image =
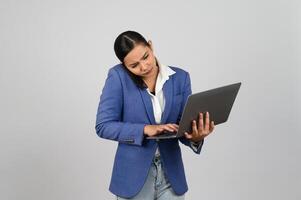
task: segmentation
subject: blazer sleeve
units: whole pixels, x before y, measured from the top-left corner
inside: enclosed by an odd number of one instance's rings
[[[108,71],[108,74],[100,99],[97,112],[95,128],[97,135],[102,138],[121,142],[141,146],[144,138],[144,126],[147,124],[136,123],[122,122],[123,98],[123,93],[122,84],[118,72],[112,68]]]
[[[183,112],[184,107],[189,95],[193,94],[192,93],[191,88],[191,83],[190,76],[188,72],[186,72],[186,75],[184,87],[183,91],[184,91],[183,95],[184,97],[181,106],[180,114],[177,120],[177,123],[179,123],[181,116]],[[193,143],[190,141],[185,137],[185,136],[178,139],[185,145],[190,147],[196,154],[200,154],[204,141],[204,139],[202,140],[198,143]]]

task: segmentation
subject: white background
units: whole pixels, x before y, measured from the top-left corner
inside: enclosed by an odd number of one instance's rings
[[[186,174],[190,190],[186,194],[186,200],[217,200],[221,199],[236,200],[285,200],[301,200],[300,117],[301,84],[300,57],[300,37],[301,33],[300,14],[300,1],[280,0],[258,0],[150,1],[78,1],[56,0],[42,1],[0,0],[0,149],[0,200],[83,200],[116,199],[108,190],[115,151],[118,143],[100,138],[96,135],[94,128],[99,97],[109,68],[119,63],[113,51],[113,43],[118,34],[127,30],[136,30],[153,42],[155,54],[161,63],[182,68],[190,72],[193,93],[236,82],[243,82],[227,123],[217,126],[213,134],[206,138],[201,155],[195,155],[189,148],[182,146]]]

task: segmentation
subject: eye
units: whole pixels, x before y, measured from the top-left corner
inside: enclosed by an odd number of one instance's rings
[[[148,58],[149,55],[146,55],[144,58],[144,60]]]
[[[137,65],[138,64],[134,65],[133,64],[132,68],[135,68]]]

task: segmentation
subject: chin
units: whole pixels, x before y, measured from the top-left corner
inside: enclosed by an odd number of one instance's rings
[[[140,76],[145,77],[149,77],[150,75],[148,72],[147,74],[143,74]]]

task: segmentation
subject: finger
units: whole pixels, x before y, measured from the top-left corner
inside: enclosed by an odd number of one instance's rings
[[[164,130],[171,131],[169,132],[174,132],[174,129],[168,125],[166,125],[168,124],[164,125]]]
[[[177,124],[171,124],[174,126],[178,128],[179,128],[179,125]]]
[[[178,125],[176,124],[168,124],[175,129],[177,132],[178,128]]]
[[[165,125],[159,125],[159,132],[163,132],[168,131],[170,130],[166,129]]]
[[[198,128],[197,130],[196,120],[193,120],[192,125],[192,131],[194,135],[198,134]]]
[[[192,137],[192,135],[187,133],[186,131],[184,134],[187,139],[191,139]]]
[[[212,132],[213,131],[215,126],[214,125],[214,121],[211,121],[210,132]]]
[[[177,127],[176,127],[171,124],[167,124],[168,127],[172,129],[172,131],[178,132],[176,131],[178,131]]]
[[[203,131],[203,113],[200,113],[199,116],[199,120],[198,127],[199,131]]]
[[[209,121],[210,116],[209,118],[209,113],[207,110],[206,115],[205,126],[205,130],[208,131],[209,131],[209,127],[210,119]]]

